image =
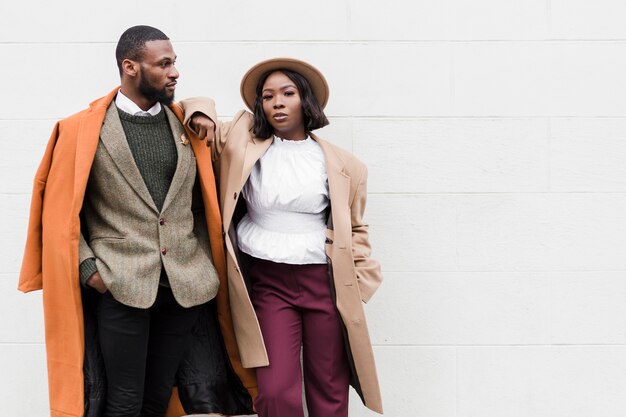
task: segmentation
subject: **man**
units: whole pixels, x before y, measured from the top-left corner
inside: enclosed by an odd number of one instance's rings
[[[225,414],[245,414],[251,412],[251,401],[240,380],[252,391],[254,379],[239,363],[228,307],[223,240],[214,180],[208,149],[187,138],[180,109],[172,104],[179,74],[175,67],[176,56],[168,37],[160,30],[147,26],[134,26],[122,34],[115,51],[122,84],[106,96],[91,103],[90,108],[57,123],[36,176],[27,243],[18,287],[24,292],[43,288],[51,409],[51,416],[164,416],[175,384],[186,412],[221,412]],[[222,286],[216,305],[224,340],[219,336],[212,305],[206,305]],[[233,373],[222,346],[224,341],[237,378]]]

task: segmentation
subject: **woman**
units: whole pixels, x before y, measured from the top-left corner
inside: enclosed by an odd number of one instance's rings
[[[214,139],[210,143],[219,184],[227,253],[230,301],[235,331],[243,366],[256,369],[259,392],[254,404],[260,417],[303,417],[300,354],[301,345],[307,408],[311,417],[348,416],[348,384],[353,385],[368,408],[383,413],[373,355],[362,305],[373,295],[382,280],[379,263],[371,258],[367,227],[362,220],[366,199],[366,167],[351,154],[316,137],[310,132],[329,123],[323,111],[329,96],[328,86],[322,74],[310,64],[290,58],[275,58],[256,64],[244,76],[241,83],[242,98],[253,114],[241,110],[230,123],[215,122]],[[213,137],[213,121],[218,121],[212,102],[205,99],[190,99],[182,102],[187,120],[200,137]]]

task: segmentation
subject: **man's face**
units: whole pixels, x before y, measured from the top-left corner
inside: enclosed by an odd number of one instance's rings
[[[176,84],[179,73],[175,67],[176,56],[169,40],[155,40],[146,42],[143,51],[142,58],[139,64],[140,66],[137,88],[144,97],[150,101],[160,102],[166,105],[170,104],[174,98]]]

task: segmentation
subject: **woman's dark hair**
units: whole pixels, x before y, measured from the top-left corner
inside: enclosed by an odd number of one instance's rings
[[[298,90],[302,105],[304,127],[307,134],[316,129],[326,126],[329,122],[323,110],[311,88],[307,79],[297,72],[285,69],[279,69],[267,72],[260,78],[256,88],[256,96],[254,106],[254,118],[253,131],[254,135],[260,138],[269,138],[274,132],[273,128],[267,119],[263,110],[263,87],[269,75],[275,72],[282,72],[294,83]]]

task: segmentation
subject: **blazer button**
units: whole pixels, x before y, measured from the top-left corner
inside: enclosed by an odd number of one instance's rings
[[[161,251],[162,255],[166,255],[167,254],[167,250],[164,246]]]
[[[165,219],[164,218],[160,218],[159,220],[159,224],[162,225],[166,224],[165,223]]]

